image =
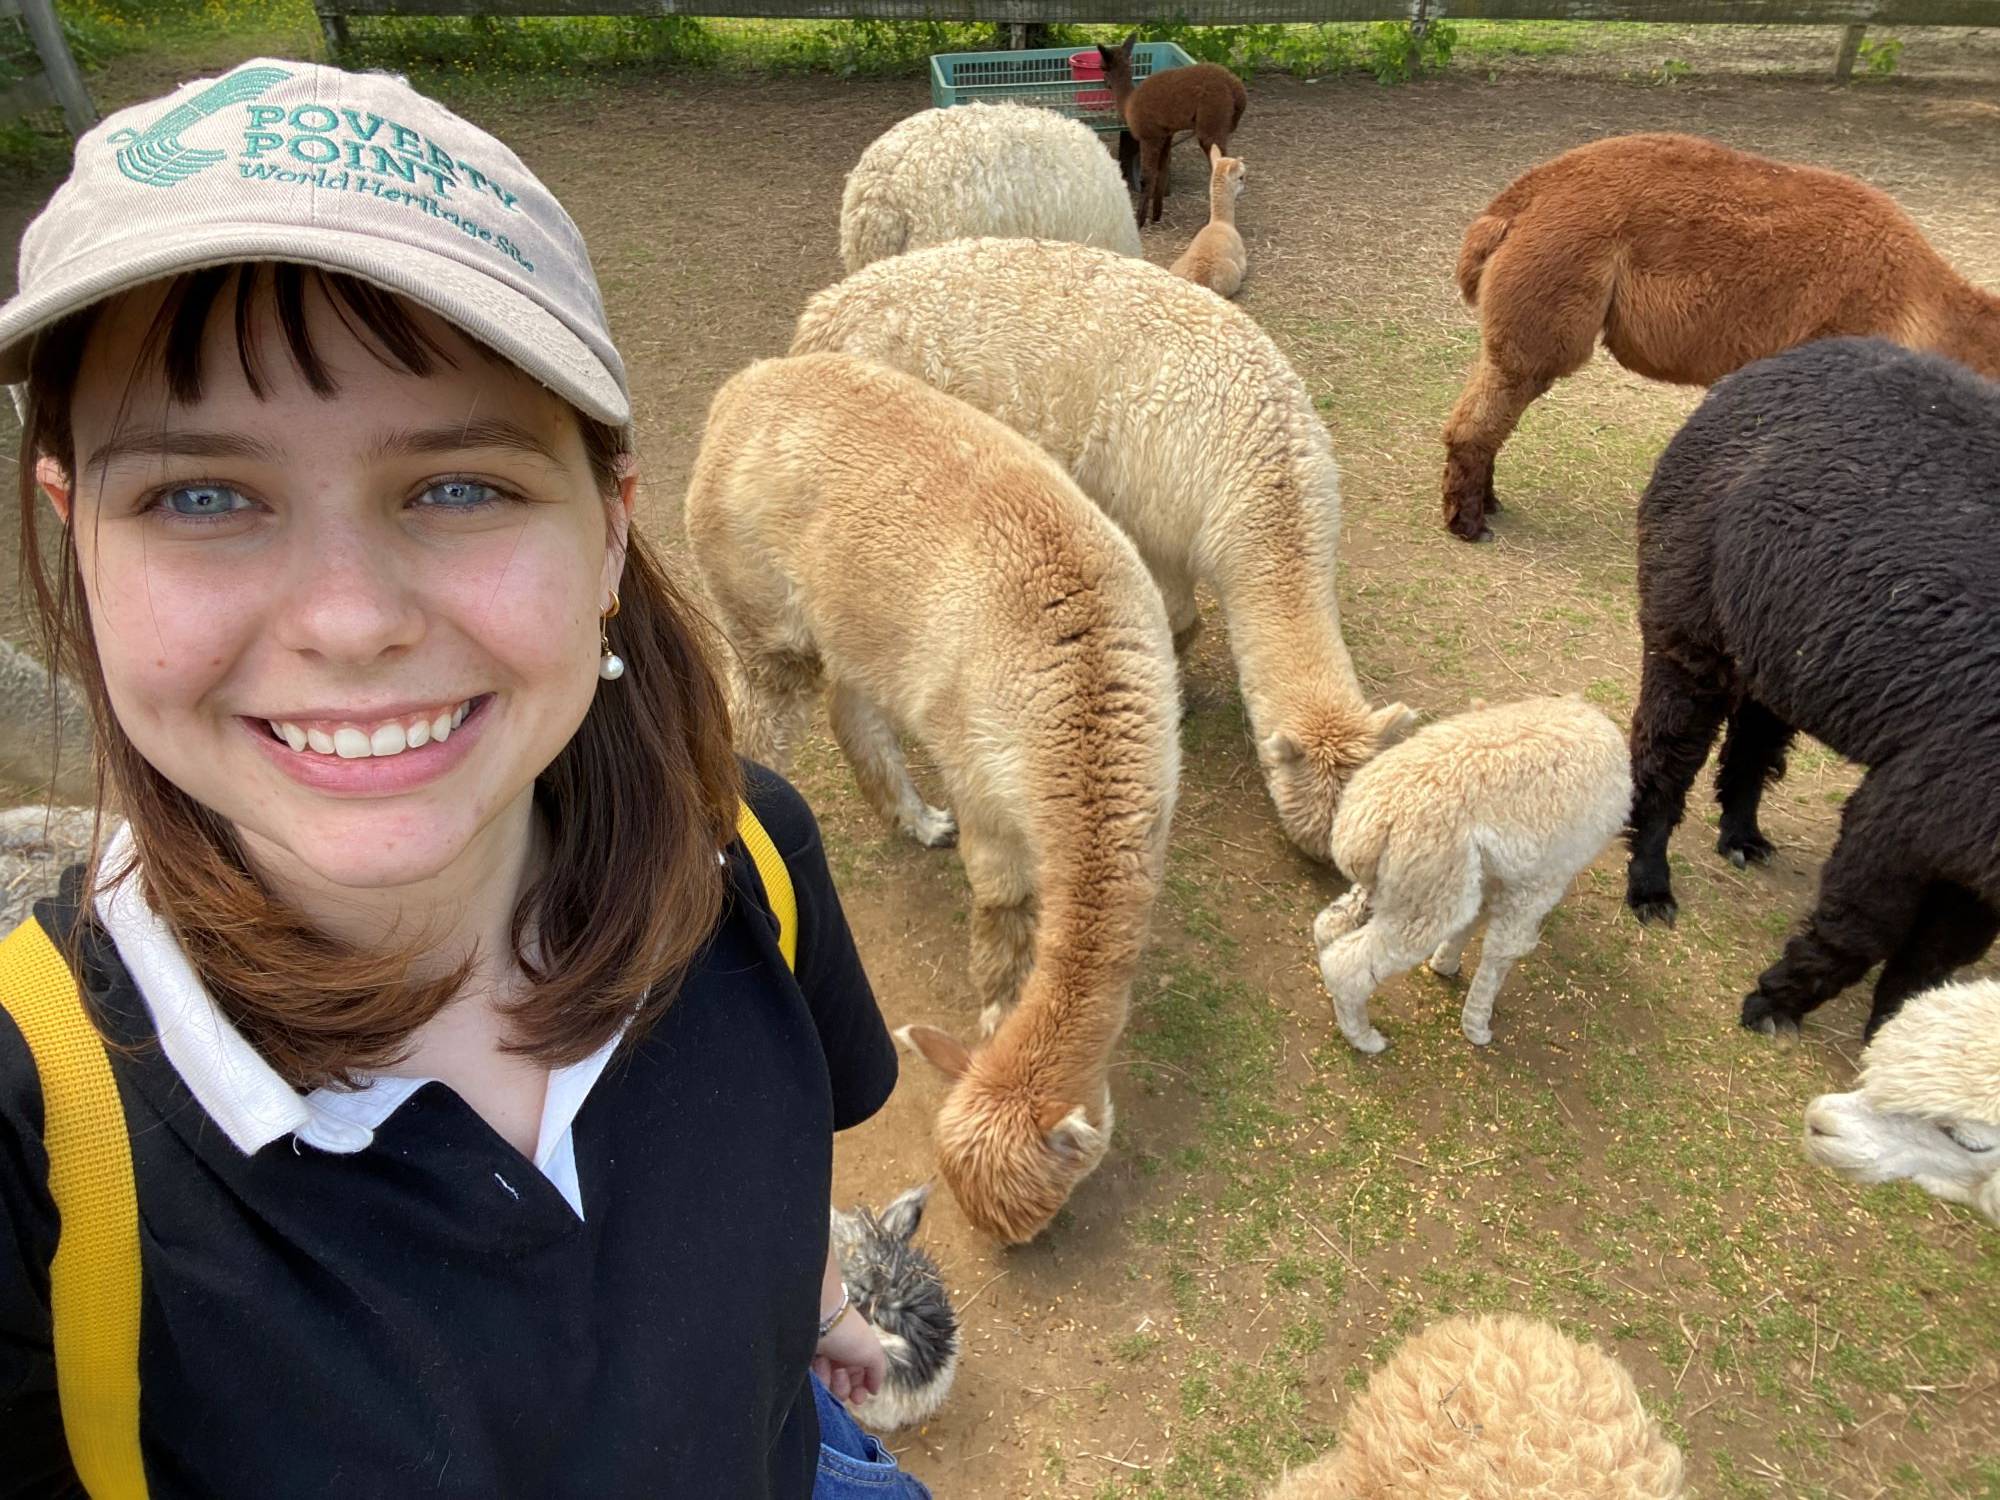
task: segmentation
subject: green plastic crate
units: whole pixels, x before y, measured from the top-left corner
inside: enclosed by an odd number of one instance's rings
[[[930,58],[933,104],[938,107],[1007,100],[1049,108],[1107,133],[1119,130],[1121,123],[1103,79],[1078,79],[1072,73],[1071,56],[1088,48],[1065,48],[935,54]],[[1134,47],[1133,70],[1135,83],[1156,72],[1191,64],[1193,60],[1179,45],[1169,42],[1142,42]]]

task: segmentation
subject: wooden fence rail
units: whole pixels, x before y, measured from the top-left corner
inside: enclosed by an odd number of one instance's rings
[[[1055,23],[1117,25],[1152,22],[1208,25],[1454,19],[1668,22],[1686,24],[1803,24],[1845,28],[1834,71],[1840,79],[1850,75],[1866,26],[2000,27],[2000,0],[314,0],[329,43],[336,52],[348,43],[348,17],[415,16],[568,17],[614,15],[836,20],[841,19],[922,20],[1023,25]]]

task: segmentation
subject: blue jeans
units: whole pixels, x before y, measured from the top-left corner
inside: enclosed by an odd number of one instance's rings
[[[820,1453],[812,1500],[931,1500],[930,1490],[917,1479],[901,1470],[888,1450],[862,1429],[815,1375],[809,1375],[815,1399],[821,1436]]]

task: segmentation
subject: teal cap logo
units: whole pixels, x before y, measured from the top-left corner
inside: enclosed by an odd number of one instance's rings
[[[115,159],[122,174],[135,182],[154,187],[171,187],[226,159],[224,151],[184,145],[179,133],[232,105],[256,99],[292,74],[279,68],[250,66],[227,75],[186,102],[175,107],[144,131],[120,130],[107,137],[110,143],[121,145]]]

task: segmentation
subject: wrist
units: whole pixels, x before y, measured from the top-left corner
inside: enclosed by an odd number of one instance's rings
[[[851,1302],[850,1295],[843,1282],[838,1301],[831,1310],[822,1314],[818,1327],[818,1337],[822,1341],[829,1336],[850,1310]]]

